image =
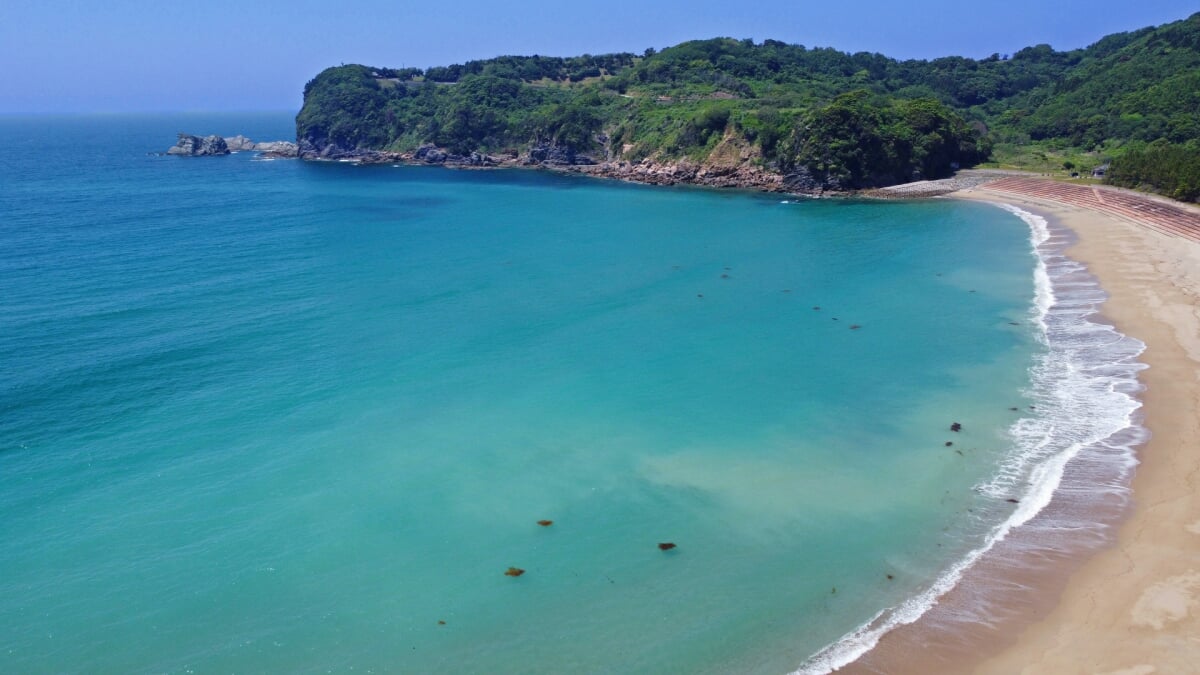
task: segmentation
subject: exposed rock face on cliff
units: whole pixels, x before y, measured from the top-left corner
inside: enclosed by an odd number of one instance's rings
[[[594,159],[585,155],[577,154],[571,146],[544,143],[540,143],[531,147],[527,155],[521,160],[524,165],[562,166],[583,165],[591,165],[596,163]]]
[[[752,164],[744,164],[733,166],[700,164],[687,160],[672,162],[661,162],[647,159],[635,162],[622,161],[572,167],[569,170],[596,176],[657,185],[685,184],[718,187],[783,191],[793,189],[780,174]]]
[[[476,151],[469,154],[458,154],[429,142],[408,152],[342,148],[335,143],[301,138],[298,149],[300,158],[350,161],[364,164],[401,163],[432,165],[456,168],[537,167],[627,181],[661,185],[687,184],[712,187],[750,189],[766,191],[816,195],[844,190],[837,180],[816,176],[801,167],[785,172],[772,164],[764,162],[754,148],[729,134],[705,160],[649,158],[632,161],[598,161],[591,156],[578,153],[568,145],[535,141],[526,152],[493,156]],[[608,141],[602,135],[597,141]]]
[[[167,154],[175,155],[194,156],[221,155],[229,154],[230,151],[224,139],[214,134],[203,138],[179,132],[177,144],[168,150]]]

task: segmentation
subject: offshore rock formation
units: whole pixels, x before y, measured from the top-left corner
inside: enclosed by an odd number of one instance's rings
[[[168,155],[197,156],[226,155],[232,152],[250,151],[259,152],[271,157],[298,157],[297,144],[286,141],[276,141],[256,143],[242,135],[225,138],[214,135],[201,137],[179,132],[177,144],[167,151]]]
[[[230,151],[225,140],[219,136],[211,135],[202,138],[189,134],[179,133],[176,145],[168,150],[167,154],[173,155],[196,156],[221,155],[229,154]]]
[[[287,141],[272,141],[268,142],[258,142],[253,145],[253,150],[269,156],[293,158],[298,156],[298,148],[295,143]]]
[[[255,148],[255,143],[248,138],[242,135],[235,135],[237,136],[224,138],[225,143],[231,152],[248,151],[253,151]]]

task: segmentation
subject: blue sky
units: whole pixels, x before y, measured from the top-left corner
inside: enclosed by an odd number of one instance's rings
[[[723,36],[777,39],[809,46],[830,46],[847,51],[874,51],[898,58],[928,58],[954,54],[977,57],[1046,42],[1061,50],[1085,46],[1107,34],[1180,19],[1199,9],[1187,0],[1018,0],[996,1],[894,0],[765,0],[760,2],[728,0],[577,0],[394,2],[380,0],[198,1],[168,0],[3,0],[0,4],[0,112],[184,111],[298,109],[304,83],[324,67],[345,63],[425,67],[505,54],[568,55],[661,48],[689,39]]]

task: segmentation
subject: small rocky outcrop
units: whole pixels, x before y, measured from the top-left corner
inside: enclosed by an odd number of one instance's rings
[[[255,144],[251,139],[239,134],[239,135],[223,138],[230,152],[251,151],[255,151]]]
[[[424,144],[417,149],[413,156],[415,160],[431,164],[441,164],[447,162],[452,155],[432,144]]]
[[[176,145],[169,149],[166,153],[171,155],[194,156],[225,155],[230,153],[228,146],[221,136],[212,135],[201,138],[190,134],[179,133]]]
[[[298,148],[297,144],[286,141],[272,141],[270,142],[264,142],[254,143],[251,149],[269,156],[289,158],[293,158],[298,156]]]
[[[410,161],[457,167],[493,167],[501,164],[501,160],[475,150],[468,155],[459,155],[437,147],[432,144],[424,144],[411,154],[403,153],[397,155],[401,161]]]
[[[258,152],[268,156],[292,158],[299,156],[299,149],[296,144],[288,141],[255,142],[242,135],[224,138],[214,135],[203,137],[180,133],[176,145],[166,152],[171,155],[192,156],[226,155],[232,152]]]

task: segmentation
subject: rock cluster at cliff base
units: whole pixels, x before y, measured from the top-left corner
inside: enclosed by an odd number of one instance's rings
[[[275,157],[298,157],[297,145],[288,141],[254,142],[250,139],[241,135],[225,138],[215,135],[201,137],[179,132],[177,144],[167,151],[168,155],[197,156],[228,155],[232,152],[252,151]]]
[[[877,189],[855,190],[846,188],[833,178],[817,176],[800,166],[788,171],[746,160],[720,163],[698,162],[686,159],[666,160],[648,158],[634,161],[599,161],[565,146],[543,143],[534,144],[527,152],[489,155],[478,151],[463,155],[427,142],[411,152],[342,148],[335,143],[301,139],[297,153],[301,159],[350,161],[361,164],[401,163],[467,169],[474,168],[535,167],[605,178],[656,185],[692,185],[709,187],[745,189],[791,194],[819,196],[855,194],[880,198],[918,198],[936,196],[984,183],[1015,172],[998,170],[961,170],[952,178],[911,183]],[[255,146],[261,150],[264,143]]]

